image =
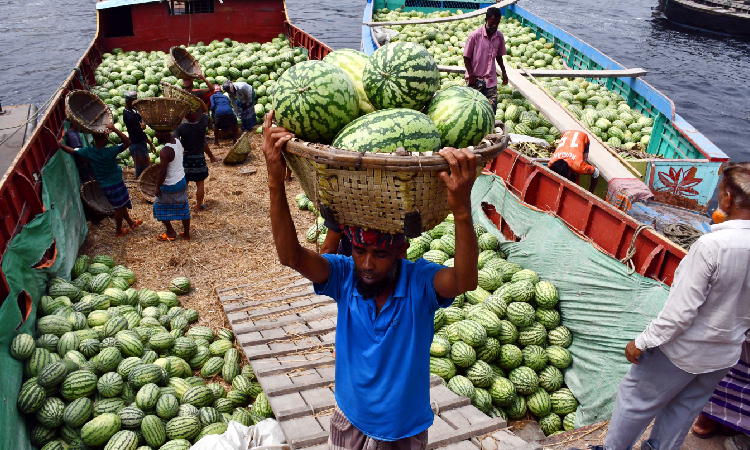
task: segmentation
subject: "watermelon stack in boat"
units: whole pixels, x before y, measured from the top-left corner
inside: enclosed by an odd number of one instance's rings
[[[559,298],[554,284],[540,279],[536,273],[508,260],[499,248],[497,238],[479,225],[475,225],[480,251],[478,260],[479,287],[456,298],[452,306],[438,310],[434,317],[435,334],[431,347],[430,372],[442,377],[448,387],[459,395],[467,396],[476,407],[491,416],[514,420],[535,417],[545,434],[549,435],[574,429],[578,403],[572,392],[565,387],[563,371],[574,362],[568,349],[572,342],[571,331],[561,324],[560,312],[556,309]],[[455,248],[454,226],[449,215],[444,222],[410,242],[407,258],[413,260],[420,258],[451,267]]]
[[[284,73],[273,88],[273,105],[277,123],[295,134],[298,139],[287,144],[285,156],[309,198],[318,198],[323,214],[344,224],[374,228],[388,232],[403,232],[412,237],[432,228],[445,218],[449,212],[445,198],[446,192],[437,176],[438,171],[447,169],[447,162],[437,154],[444,147],[469,148],[479,156],[479,167],[499,154],[507,143],[507,136],[494,135],[495,118],[488,100],[473,89],[455,86],[440,92],[440,77],[434,58],[421,46],[408,41],[385,45],[368,58],[364,53],[348,50],[333,51],[322,61],[310,61],[299,63]],[[368,178],[354,173],[358,183],[341,182],[332,185],[328,170],[367,172]],[[380,186],[409,184],[391,198],[382,198],[387,194]],[[415,175],[405,180],[404,171]],[[371,215],[361,213],[370,209]]]

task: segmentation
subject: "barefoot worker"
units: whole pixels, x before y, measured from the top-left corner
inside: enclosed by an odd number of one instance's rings
[[[190,209],[186,190],[187,186],[183,166],[183,156],[184,150],[179,140],[169,131],[157,131],[156,136],[160,143],[165,145],[160,152],[161,161],[155,190],[156,196],[153,205],[153,216],[165,225],[166,232],[156,236],[159,241],[175,241],[176,233],[171,223],[174,219],[182,221],[184,231],[179,234],[185,240],[190,240]]]
[[[429,349],[434,333],[433,317],[437,308],[451,305],[454,297],[477,287],[478,242],[472,223],[470,195],[476,172],[477,158],[470,150],[443,149],[439,152],[450,163],[450,173],[442,172],[440,176],[447,187],[448,203],[454,215],[456,240],[455,267],[449,268],[420,259],[414,263],[404,258],[409,245],[402,234],[396,235],[347,226],[343,229],[353,243],[352,257],[331,254],[321,255],[300,245],[287,201],[285,186],[286,165],[281,150],[293,135],[282,128],[271,126],[272,112],[265,119],[263,149],[268,171],[272,231],[280,263],[292,268],[313,282],[316,293],[334,298],[338,305],[335,370],[337,407],[331,418],[329,449],[361,450],[367,448],[425,450],[427,443],[427,431],[434,419],[429,396]]]
[[[108,134],[94,134],[94,146],[74,149],[64,144],[64,137],[60,142],[60,148],[67,153],[85,158],[90,164],[95,178],[98,183],[104,195],[115,210],[115,223],[116,227],[115,236],[120,237],[128,233],[128,229],[122,227],[123,218],[131,229],[135,229],[142,224],[142,220],[132,220],[127,209],[132,209],[128,189],[124,182],[121,169],[116,160],[117,156],[130,146],[130,139],[110,123],[105,128],[110,132],[116,133],[123,142],[118,145],[108,145]]]
[[[205,208],[204,202],[204,183],[209,174],[209,171],[206,162],[205,154],[208,154],[212,162],[217,161],[205,143],[206,137],[206,133],[209,123],[209,119],[208,115],[199,110],[191,113],[186,116],[186,120],[178,126],[174,134],[179,139],[181,144],[184,149],[184,158],[182,163],[185,174],[185,178],[187,182],[195,182],[197,186],[195,212]]]
[[[747,271],[750,266],[750,163],[733,163],[725,166],[719,188],[719,206],[726,214],[727,222],[712,225],[710,233],[703,236],[692,245],[688,254],[679,265],[664,309],[635,340],[627,344],[625,355],[633,365],[620,384],[604,447],[610,450],[630,450],[655,418],[650,437],[641,448],[659,450],[678,450],[695,420],[719,383],[739,359],[750,325],[750,278]]]

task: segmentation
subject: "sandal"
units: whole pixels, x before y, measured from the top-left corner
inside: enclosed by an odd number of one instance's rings
[[[170,237],[165,233],[163,233],[157,236],[157,240],[162,241],[172,241],[176,240],[176,237]]]
[[[128,229],[126,228],[122,228],[120,233],[115,234],[115,237],[121,237],[125,236],[128,232]]]
[[[133,230],[137,229],[137,228],[143,224],[143,220],[138,219],[134,221],[134,225],[130,228]]]
[[[184,232],[180,232],[179,234],[182,239],[190,241],[192,239],[189,237],[185,238],[185,234]]]

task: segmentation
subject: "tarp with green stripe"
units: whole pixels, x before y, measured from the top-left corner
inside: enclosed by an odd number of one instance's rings
[[[573,365],[564,371],[565,381],[580,403],[576,418],[577,426],[587,425],[611,418],[618,384],[631,365],[623,355],[626,343],[635,338],[662,309],[669,291],[666,285],[636,274],[629,274],[626,266],[617,260],[599,251],[590,243],[569,229],[560,218],[527,206],[505,188],[500,178],[492,175],[482,175],[477,180],[472,193],[473,219],[498,236],[502,250],[510,261],[537,272],[541,278],[554,284],[559,292],[562,323],[573,332],[573,344],[569,349],[573,357]],[[481,206],[485,202],[493,205],[520,240],[516,242],[505,241],[497,228],[485,215]]]

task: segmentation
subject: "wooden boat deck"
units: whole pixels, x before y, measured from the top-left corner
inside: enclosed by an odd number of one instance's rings
[[[26,141],[30,136],[36,125],[35,115],[37,110],[35,106],[30,104],[25,104],[6,107],[3,107],[3,114],[0,114],[0,173],[4,174],[13,163]],[[28,119],[33,119],[32,121],[27,123]]]

